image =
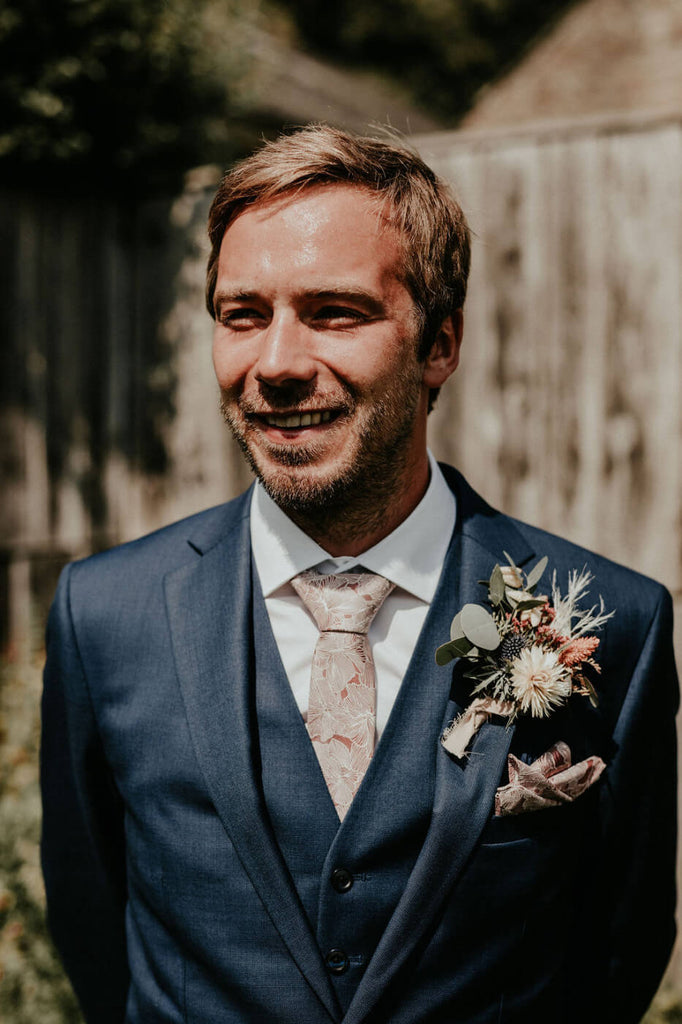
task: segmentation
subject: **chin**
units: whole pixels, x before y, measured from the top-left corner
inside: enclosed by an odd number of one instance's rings
[[[253,435],[248,430],[238,429],[233,419],[228,419],[228,423],[250,466],[272,499],[284,510],[303,514],[322,511],[332,503],[339,502],[356,482],[361,470],[360,445],[337,438],[335,444],[331,445],[329,439],[306,444],[272,445]]]
[[[296,465],[267,462],[251,457],[252,466],[268,494],[283,510],[301,513],[319,512],[338,502],[352,486],[355,475],[351,466],[326,466],[316,465],[309,462]]]

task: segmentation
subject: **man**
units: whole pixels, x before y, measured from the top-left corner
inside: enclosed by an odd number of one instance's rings
[[[345,1024],[639,1021],[660,980],[674,937],[675,747],[673,716],[677,705],[669,595],[651,581],[490,509],[452,468],[436,466],[426,448],[426,417],[439,389],[458,366],[470,241],[462,211],[427,166],[403,148],[314,126],[271,143],[225,177],[211,209],[208,307],[215,319],[214,360],[225,418],[259,478],[254,488],[235,501],[66,569],[50,617],[44,701],[44,866],[51,928],[89,1022]],[[480,586],[507,554],[525,569],[550,556],[542,587],[587,564],[612,616],[601,633],[598,707],[576,695],[547,717],[488,715],[462,758],[446,751],[439,736],[473,698],[462,660],[440,668],[433,659],[460,607],[485,599]],[[540,764],[545,751],[569,748],[574,765],[606,762],[602,777],[569,803],[524,814],[495,814],[496,796],[518,766]]]

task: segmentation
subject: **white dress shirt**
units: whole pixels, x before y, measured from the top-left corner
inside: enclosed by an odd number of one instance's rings
[[[455,499],[430,451],[430,480],[426,493],[412,513],[389,535],[359,556],[332,557],[288,518],[257,482],[253,492],[250,517],[252,551],[275,640],[296,701],[303,715],[307,711],[312,658],[319,631],[312,617],[290,584],[290,580],[302,571],[313,568],[324,573],[345,572],[358,565],[383,576],[397,584],[378,612],[369,630],[369,639],[375,665],[377,738],[385,727],[438,583],[456,518]]]

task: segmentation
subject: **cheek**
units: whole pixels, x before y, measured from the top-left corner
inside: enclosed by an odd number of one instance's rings
[[[405,348],[398,345],[377,344],[370,338],[363,345],[355,347],[351,353],[346,349],[337,359],[329,355],[327,359],[327,366],[335,375],[350,382],[359,393],[380,396],[395,385],[396,381],[409,373],[410,362]]]
[[[367,362],[363,368],[362,379],[357,374],[356,379],[365,393],[376,398],[401,395],[410,393],[421,376],[421,368],[408,352],[399,350],[388,352],[384,351],[380,357]]]
[[[242,346],[228,345],[219,338],[214,338],[213,347],[213,366],[218,383],[222,390],[229,391],[238,385],[248,373],[249,365],[248,353]]]

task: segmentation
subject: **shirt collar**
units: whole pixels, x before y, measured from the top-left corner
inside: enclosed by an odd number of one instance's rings
[[[456,518],[455,498],[434,458],[429,450],[430,480],[426,493],[412,513],[388,536],[359,556],[333,558],[294,523],[267,494],[260,482],[256,483],[252,497],[250,523],[252,550],[264,597],[268,597],[300,572],[315,567],[325,572],[345,571],[357,565],[380,574],[423,601],[430,603],[434,595]]]

